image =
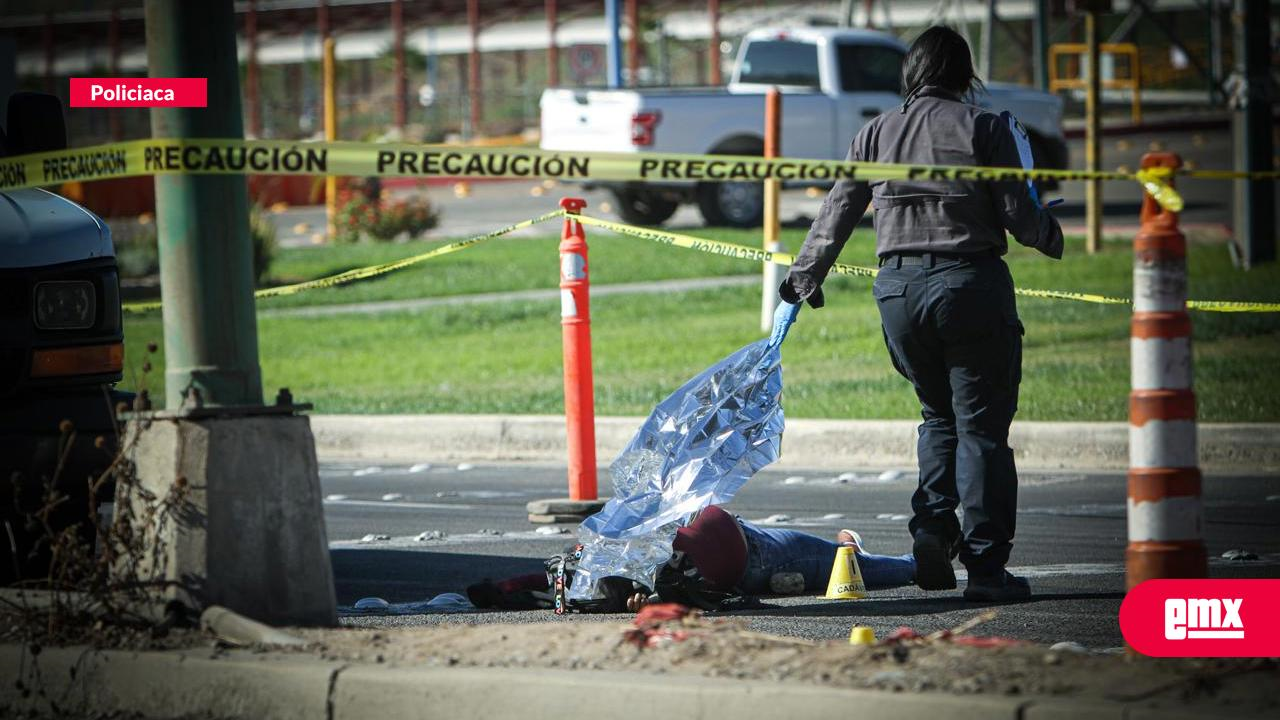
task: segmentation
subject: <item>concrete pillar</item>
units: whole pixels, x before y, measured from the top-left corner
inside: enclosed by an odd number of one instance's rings
[[[135,467],[139,488],[163,499],[179,479],[184,488],[170,517],[148,526],[146,546],[154,551],[142,562],[143,577],[173,581],[165,596],[197,609],[217,604],[269,625],[336,625],[336,604],[313,438],[307,417],[290,415],[227,417],[161,416],[130,422],[124,446]],[[142,518],[147,510],[138,493],[118,486],[117,508],[129,507],[134,517]]]
[[[164,592],[199,607],[216,603],[266,623],[334,624],[336,615],[313,440],[307,420],[284,391],[272,407],[263,406],[258,360],[246,184],[243,176],[175,175],[156,180],[156,195],[166,360],[167,410],[139,413],[129,420],[125,443],[138,485],[159,498],[183,488],[173,517],[149,518],[137,507],[152,537],[141,563],[172,583]],[[155,76],[208,77],[209,96],[221,100],[208,108],[153,108],[152,129],[158,138],[243,138],[233,0],[176,3],[169,0],[145,0],[148,67]],[[120,482],[117,491],[117,508],[127,508],[141,502],[128,483]]]
[[[175,410],[194,396],[204,405],[259,405],[262,397],[257,345],[252,248],[248,233],[248,197],[243,175],[172,175],[155,179],[159,257],[166,361],[166,405]],[[186,3],[146,0],[146,28],[148,67],[154,77],[208,77],[208,97],[220,99],[206,108],[154,108],[150,111],[153,135],[165,138],[244,138],[232,0]]]

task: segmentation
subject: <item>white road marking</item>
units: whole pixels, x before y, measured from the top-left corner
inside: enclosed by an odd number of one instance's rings
[[[470,505],[414,502],[390,502],[366,500],[347,500],[325,500],[324,505],[353,506],[360,506],[386,508],[427,509],[462,510],[471,510],[475,508]]]

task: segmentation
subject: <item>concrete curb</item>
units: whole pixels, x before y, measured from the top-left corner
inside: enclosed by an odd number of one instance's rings
[[[619,720],[651,720],[655,717],[760,719],[857,717],[889,720],[944,716],[951,720],[1009,720],[1090,717],[1101,719],[1135,717],[1130,706],[1093,700],[1030,699],[968,695],[912,694],[686,676],[594,671],[488,668],[436,669],[328,662],[302,656],[238,651],[216,654],[207,649],[153,652],[97,651],[87,648],[45,649],[34,662],[20,646],[0,645],[0,674],[21,681],[0,684],[0,709],[54,711],[59,714],[132,711],[147,717],[234,717],[310,719],[447,717],[456,720],[515,717],[554,720],[606,714]],[[1158,712],[1166,720],[1188,717],[1166,709]],[[23,698],[22,686],[32,691]]]
[[[311,422],[321,460],[374,460],[386,462],[419,462],[424,460],[565,463],[565,426],[563,417],[527,415],[315,415]],[[916,422],[903,420],[797,420],[788,420],[779,469],[822,469],[843,470],[868,467],[915,467]],[[1123,471],[1128,465],[1128,423],[1052,422],[1014,422],[1010,442],[1021,469]],[[1200,465],[1212,472],[1268,472],[1280,468],[1280,423],[1199,425]],[[598,417],[596,425],[598,456],[606,464],[625,446],[644,419],[637,417]]]

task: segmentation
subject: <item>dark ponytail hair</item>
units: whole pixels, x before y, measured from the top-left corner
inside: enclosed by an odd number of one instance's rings
[[[942,26],[933,26],[924,31],[910,46],[902,66],[902,83],[904,95],[908,97],[925,85],[937,86],[961,96],[985,90],[985,86],[975,73],[969,46],[963,37],[953,29]]]

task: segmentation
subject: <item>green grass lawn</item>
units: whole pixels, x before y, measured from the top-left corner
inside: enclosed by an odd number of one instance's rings
[[[503,237],[385,276],[374,282],[362,282],[318,292],[262,299],[258,307],[266,308],[376,301],[557,287],[559,281],[558,234],[533,237]],[[588,228],[590,270],[592,283],[618,283],[750,273],[757,268],[749,263],[702,253],[672,251],[649,241],[622,237]],[[402,244],[367,244],[282,250],[271,265],[270,278],[273,284],[309,279],[419,254],[446,243],[442,241],[418,241]],[[759,233],[712,231],[705,236],[759,245]],[[549,221],[541,227],[550,233],[558,233],[560,221]]]
[[[448,307],[415,313],[307,318],[260,317],[260,352],[267,396],[283,385],[322,413],[557,413],[562,411],[561,342],[558,301]],[[759,287],[745,287],[674,294],[600,297],[592,301],[597,413],[644,414],[686,379],[742,345],[758,338]],[[783,351],[787,410],[792,417],[843,418],[913,418],[919,411],[911,388],[889,366],[868,279],[833,277],[827,285],[828,308],[803,311]],[[1127,414],[1129,307],[1022,298],[1018,308],[1027,327],[1020,418],[1036,420],[1123,420]],[[1280,378],[1274,370],[1280,349],[1280,315],[1193,312],[1197,393],[1205,421],[1280,421]],[[557,284],[556,237],[500,240],[370,282],[260,302],[260,307],[361,301],[547,287]],[[757,264],[677,249],[588,229],[593,283],[604,283],[757,272]],[[1132,286],[1130,245],[1115,243],[1096,256],[1086,256],[1077,238],[1064,261],[1054,262],[1018,247],[1008,260],[1018,286],[1127,296]],[[1242,272],[1232,269],[1224,246],[1196,246],[1191,249],[1191,296],[1199,299],[1274,300],[1280,297],[1280,266]],[[286,251],[273,267],[273,276],[296,280],[420,252],[432,243],[410,246],[357,246]],[[146,342],[161,340],[159,314],[129,317],[126,322],[127,367],[140,367]],[[859,230],[841,257],[845,263],[872,264],[874,252],[871,231]],[[699,230],[693,234],[755,245],[758,233]],[[791,230],[785,238],[794,250],[804,234]],[[162,376],[163,357],[156,357],[153,383]]]

